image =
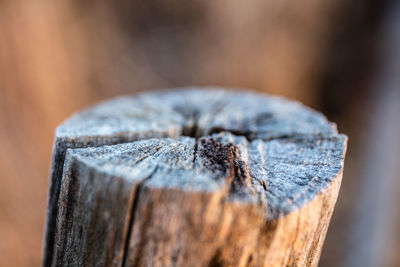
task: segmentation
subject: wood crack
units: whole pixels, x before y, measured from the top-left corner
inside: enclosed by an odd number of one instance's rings
[[[139,183],[135,191],[135,195],[134,199],[130,213],[130,217],[129,220],[127,233],[123,251],[122,262],[122,267],[125,267],[126,265],[128,254],[129,245],[130,241],[130,237],[132,233],[132,229],[135,221],[135,215],[138,205],[140,198],[141,193],[143,186],[143,184],[153,176],[153,174],[157,172],[159,166],[155,166],[155,167],[151,174]]]

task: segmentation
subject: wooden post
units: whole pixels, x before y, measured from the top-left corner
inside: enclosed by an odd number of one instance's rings
[[[320,114],[295,102],[276,97],[252,93],[226,91],[216,88],[187,88],[179,91],[163,91],[119,98],[104,102],[74,115],[57,128],[53,155],[44,262],[44,266],[296,266],[315,266],[318,261],[341,181],[347,138],[337,133],[335,125],[330,123]]]

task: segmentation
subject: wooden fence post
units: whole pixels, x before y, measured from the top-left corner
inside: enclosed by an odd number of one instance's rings
[[[316,266],[340,186],[347,138],[337,133],[335,125],[330,123],[320,114],[298,103],[271,96],[237,91],[233,92],[215,88],[187,88],[183,90],[155,92],[109,100],[74,115],[57,128],[53,154],[45,245],[44,266],[274,266]]]

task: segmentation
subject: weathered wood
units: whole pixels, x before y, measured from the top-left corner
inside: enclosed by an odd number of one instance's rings
[[[330,123],[320,114],[297,103],[275,97],[249,93],[197,88],[191,90],[148,93],[133,97],[128,96],[108,101],[76,114],[57,128],[53,156],[44,266],[73,265],[96,266],[208,266],[313,266],[317,264],[340,184],[347,138],[337,133],[335,125]]]

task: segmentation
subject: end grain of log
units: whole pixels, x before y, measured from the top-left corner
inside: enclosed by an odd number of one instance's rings
[[[231,92],[220,89],[193,88],[179,91],[163,91],[119,98],[104,102],[74,115],[57,128],[53,154],[44,261],[44,266],[78,265],[85,266],[315,266],[318,261],[340,185],[347,138],[337,132],[335,125],[330,123],[320,114],[298,103],[272,96],[241,92]]]

